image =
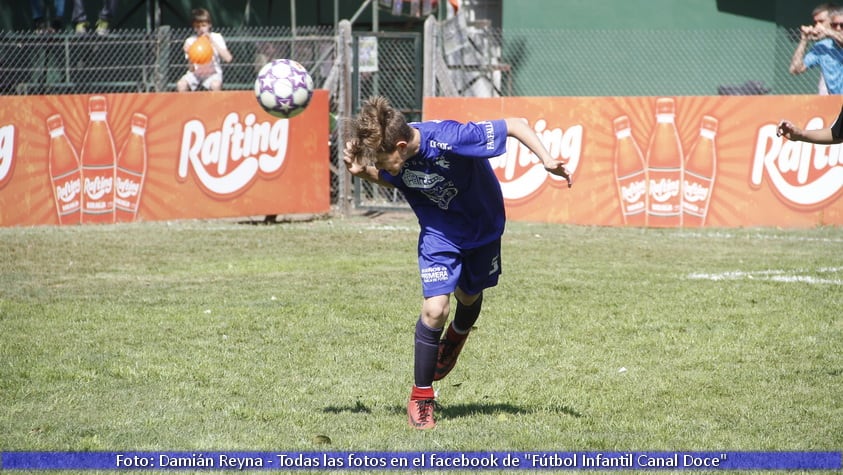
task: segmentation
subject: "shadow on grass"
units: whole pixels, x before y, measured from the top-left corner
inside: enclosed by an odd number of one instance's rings
[[[340,406],[328,406],[323,409],[323,413],[329,413],[338,414],[340,413],[371,414],[372,410],[364,404],[358,400],[354,405]]]
[[[506,403],[479,403],[448,405],[439,405],[437,402],[436,409],[436,413],[437,417],[448,418],[456,418],[470,416],[485,415],[508,414],[518,415],[519,414],[530,414],[542,412],[547,412],[567,415],[572,417],[579,418],[583,417],[583,414],[570,407],[562,405],[555,405],[551,406],[526,408],[519,406]],[[406,414],[406,406],[393,406],[391,411],[397,414]]]

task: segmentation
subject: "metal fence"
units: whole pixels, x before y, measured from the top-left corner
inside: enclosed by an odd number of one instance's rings
[[[420,119],[423,96],[580,96],[762,94],[815,94],[819,77],[816,70],[794,77],[787,70],[799,32],[775,27],[752,30],[623,31],[565,30],[503,30],[491,28],[482,21],[469,23],[460,16],[441,22],[429,17],[423,33],[355,32],[347,20],[334,27],[298,27],[295,32],[283,27],[219,28],[235,60],[223,66],[225,90],[252,90],[257,69],[271,58],[292,57],[308,68],[318,88],[329,89],[332,120],[331,141],[331,202],[344,213],[353,207],[407,209],[401,193],[349,179],[340,158],[343,118],[354,114],[362,99],[376,93],[387,97],[412,120]],[[193,30],[162,27],[154,32],[119,30],[107,36],[18,32],[0,32],[0,95],[15,95],[175,91],[175,83],[187,69],[181,44]]]
[[[182,47],[185,39],[193,33],[192,29],[172,29],[165,26],[151,33],[141,30],[119,30],[107,36],[64,34],[0,33],[0,94],[62,94],[66,93],[155,92],[173,91],[178,80],[186,71],[187,66]],[[224,65],[224,89],[233,90],[253,89],[255,73],[269,58],[293,57],[308,68],[316,84],[323,85],[336,57],[336,37],[332,27],[299,27],[294,37],[289,28],[219,29],[235,61]]]

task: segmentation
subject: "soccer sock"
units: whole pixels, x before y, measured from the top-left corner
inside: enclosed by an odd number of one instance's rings
[[[416,324],[415,335],[414,372],[415,385],[420,388],[430,387],[432,385],[438,354],[438,345],[443,330],[430,328],[422,322],[421,316]]]
[[[453,340],[462,338],[469,333],[472,327],[477,320],[482,306],[483,296],[482,292],[475,302],[470,305],[465,305],[458,301],[455,312],[453,321],[449,327],[446,337]]]
[[[411,400],[434,399],[435,393],[432,387],[420,388],[414,385],[410,397]]]

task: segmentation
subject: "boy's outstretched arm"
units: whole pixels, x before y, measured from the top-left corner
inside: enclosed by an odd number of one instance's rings
[[[528,124],[521,119],[513,118],[505,119],[507,130],[507,135],[517,139],[526,146],[542,161],[545,168],[549,173],[566,178],[569,188],[573,185],[572,178],[562,161],[553,158],[544,146],[536,133],[532,130]]]

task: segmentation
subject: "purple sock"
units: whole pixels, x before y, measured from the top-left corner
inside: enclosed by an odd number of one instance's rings
[[[483,300],[483,295],[482,292],[475,302],[469,306],[467,306],[458,301],[452,324],[452,328],[460,334],[467,334],[476,322],[479,316]]]
[[[420,317],[416,324],[415,335],[414,370],[415,385],[418,387],[428,387],[432,385],[437,360],[439,340],[443,330],[430,328],[423,323]]]

